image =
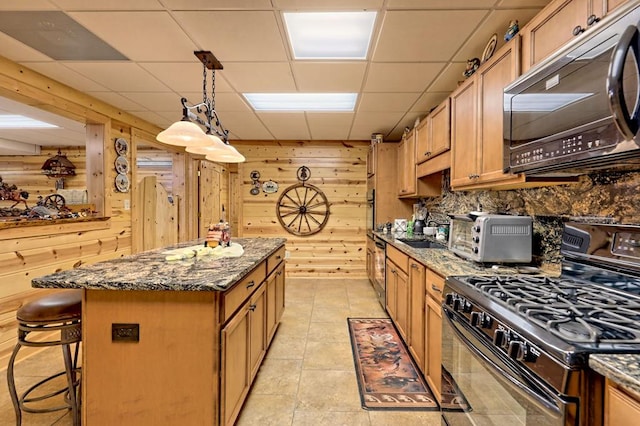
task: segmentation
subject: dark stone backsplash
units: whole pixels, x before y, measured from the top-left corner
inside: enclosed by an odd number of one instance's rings
[[[462,214],[479,210],[491,213],[495,213],[532,216],[534,220],[533,229],[533,242],[534,264],[558,264],[561,259],[559,251],[563,223],[569,221],[609,223],[640,224],[640,199],[638,195],[640,188],[640,172],[634,172],[601,172],[580,176],[579,181],[571,184],[525,189],[496,191],[484,190],[451,192],[449,184],[449,174],[445,173],[443,179],[443,196],[435,198],[427,198],[422,200],[429,212],[429,219],[441,222],[447,221],[447,214]]]

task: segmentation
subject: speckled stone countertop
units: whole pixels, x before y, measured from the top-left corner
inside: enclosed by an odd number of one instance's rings
[[[398,238],[406,238],[405,234],[385,234],[375,231],[375,235],[381,238],[403,252],[441,275],[445,277],[456,275],[511,275],[522,273],[522,270],[515,266],[507,265],[500,265],[494,266],[482,264],[466,260],[456,255],[447,249],[431,248],[414,248],[398,240]],[[559,267],[558,270],[549,269],[545,270],[540,270],[539,273],[550,275],[559,275]],[[430,237],[414,238],[412,239],[427,239],[440,243]]]
[[[241,245],[244,249],[244,254],[238,258],[205,256],[177,261],[166,261],[163,252],[172,249],[191,246],[195,244],[203,244],[203,241],[192,241],[165,248],[140,253],[90,265],[83,265],[78,268],[33,279],[32,286],[39,288],[53,288],[115,290],[169,291],[224,291],[241,279],[256,266],[286,243],[286,238],[237,238],[232,241]]]
[[[595,354],[589,356],[589,366],[594,370],[618,384],[626,387],[636,392],[640,393],[640,354]]]

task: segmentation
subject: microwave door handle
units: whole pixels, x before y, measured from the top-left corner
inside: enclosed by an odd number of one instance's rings
[[[629,26],[623,33],[619,41],[614,50],[610,64],[607,79],[607,91],[610,103],[610,106],[614,121],[621,134],[628,140],[633,140],[640,127],[640,118],[638,115],[638,106],[640,99],[636,100],[636,104],[633,117],[630,114],[624,98],[623,85],[622,81],[625,62],[628,51],[632,48],[636,62],[636,70],[640,69],[640,41],[638,28],[634,26]]]

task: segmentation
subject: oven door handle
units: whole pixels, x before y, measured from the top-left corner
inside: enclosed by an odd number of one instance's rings
[[[455,332],[455,336],[476,356],[486,362],[497,375],[520,390],[523,394],[528,396],[540,406],[559,415],[562,411],[558,404],[566,404],[579,403],[573,398],[566,400],[557,395],[545,390],[537,383],[525,377],[518,377],[514,374],[510,374],[507,370],[516,368],[510,366],[511,361],[506,359],[506,356],[496,351],[496,349],[488,346],[479,339],[474,343],[459,329],[461,328],[472,335],[476,332],[461,321],[457,321],[456,314],[443,305],[443,317],[448,323],[451,329]],[[494,361],[485,355],[476,345],[482,345],[490,352],[496,355],[504,365],[499,365]]]

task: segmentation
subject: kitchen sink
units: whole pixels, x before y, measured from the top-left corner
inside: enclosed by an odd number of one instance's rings
[[[403,239],[401,238],[396,240],[415,248],[427,248],[444,249],[447,247],[444,245],[433,241],[427,240],[419,240]]]

